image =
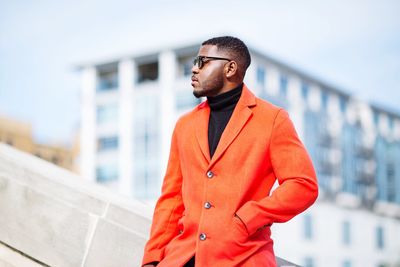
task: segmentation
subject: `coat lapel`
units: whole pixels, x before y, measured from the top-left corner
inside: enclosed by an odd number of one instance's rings
[[[208,101],[204,101],[198,108],[198,111],[196,115],[195,126],[196,137],[202,152],[204,156],[207,160],[207,162],[210,162],[210,157],[208,139],[208,127],[210,112],[210,108],[207,102]]]
[[[230,119],[222,135],[215,152],[211,160],[209,167],[211,168],[214,163],[221,157],[228,147],[233,141],[244,127],[246,123],[252,115],[252,111],[249,107],[256,105],[255,97],[248,89],[244,84],[243,88],[242,95],[238,102]],[[207,119],[206,136],[207,141],[209,136],[207,135],[208,127],[208,121]],[[208,140],[207,143],[207,150],[209,150],[208,147]]]
[[[222,135],[212,159],[210,159],[208,136],[208,127],[210,112],[210,108],[207,101],[206,101],[199,105],[197,114],[196,115],[196,124],[195,128],[196,136],[198,142],[202,153],[209,163],[210,168],[222,155],[244,127],[246,123],[252,115],[252,111],[249,107],[256,105],[255,97],[244,84],[242,94],[226,127]]]

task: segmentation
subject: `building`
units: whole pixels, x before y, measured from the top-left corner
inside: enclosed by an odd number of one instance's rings
[[[313,207],[287,224],[273,226],[276,230],[274,236],[277,255],[307,267],[324,266],[341,266],[345,267],[368,266],[375,267],[390,266],[400,259],[400,113],[361,101],[345,91],[250,48],[252,56],[252,63],[247,73],[245,82],[255,94],[288,110],[301,138],[309,150],[317,171],[320,187],[320,197]],[[82,91],[81,172],[84,177],[110,187],[125,195],[152,203],[160,192],[162,177],[167,161],[171,136],[174,123],[180,115],[192,109],[200,101],[193,97],[190,82],[192,60],[199,50],[197,45],[171,48],[86,64],[80,67],[82,74]]]
[[[53,163],[69,170],[76,171],[76,164],[74,161],[75,157],[78,153],[77,149],[73,150],[61,145],[54,145],[42,144],[35,142],[31,125],[27,123],[4,117],[0,117],[0,142],[2,142],[12,146],[18,149],[29,153]]]

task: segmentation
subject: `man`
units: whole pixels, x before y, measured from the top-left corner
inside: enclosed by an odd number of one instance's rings
[[[276,266],[270,229],[271,223],[287,221],[310,206],[317,199],[318,189],[315,172],[310,159],[303,145],[299,139],[286,111],[254,96],[243,82],[244,77],[251,60],[249,52],[245,44],[237,38],[227,36],[210,39],[202,43],[192,69],[192,80],[193,94],[197,97],[207,96],[207,100],[179,119],[173,132],[170,155],[161,195],[155,208],[150,238],[145,248],[143,266],[171,267],[192,266],[200,267],[265,266],[271,267]],[[279,186],[270,194],[271,189],[277,179]]]

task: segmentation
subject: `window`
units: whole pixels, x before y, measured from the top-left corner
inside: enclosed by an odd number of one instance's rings
[[[386,165],[386,169],[387,173],[386,172],[387,184],[387,200],[390,202],[395,202],[396,200],[397,191],[396,190],[396,180],[395,165],[394,160],[388,159],[388,161]],[[389,150],[393,145],[393,144],[389,144]]]
[[[377,197],[379,200],[386,201],[388,200],[387,174],[388,174],[387,166],[388,166],[386,157],[387,151],[387,147],[389,146],[389,142],[383,136],[379,135],[378,135],[375,142],[375,149],[376,171],[376,182],[378,191],[377,193]]]
[[[325,110],[327,109],[328,103],[328,97],[329,97],[327,92],[323,91],[321,93],[321,99],[322,109]]]
[[[99,66],[98,73],[98,78],[97,91],[105,91],[114,90],[118,89],[118,69],[117,65],[110,65],[112,66],[100,67]]]
[[[306,257],[304,260],[304,267],[314,267],[314,259],[310,257]]]
[[[384,230],[381,226],[377,226],[379,227],[376,227],[376,247],[379,249],[383,249],[384,247]]]
[[[149,81],[154,81],[158,79],[158,62],[150,62],[152,63],[147,63],[139,65],[138,68],[138,83],[141,83]]]
[[[103,137],[98,139],[98,149],[99,151],[112,150],[118,148],[118,144],[119,142],[118,137],[114,136],[112,137]]]
[[[97,114],[96,112],[97,118],[97,123],[102,124],[102,123],[115,122],[118,118],[118,108],[117,104],[111,104],[109,105],[102,105],[97,107]]]
[[[196,98],[191,91],[187,90],[186,91],[178,92],[175,94],[176,98],[176,108],[179,110],[189,108],[193,108],[201,102],[201,100],[200,98]]]
[[[118,178],[118,170],[116,165],[107,165],[103,166],[99,166],[96,170],[96,180],[99,182],[105,182],[115,180]]]
[[[390,116],[389,114],[388,119],[389,129],[393,130],[392,129],[394,128],[394,120],[393,116]]]
[[[133,162],[134,166],[134,176],[133,193],[135,198],[142,199],[150,199],[156,197],[160,186],[161,177],[160,170],[160,144],[162,131],[160,127],[160,97],[157,92],[147,91],[143,91],[140,98],[134,99],[134,104],[136,112],[133,114],[134,132],[134,145],[133,150],[135,161]]]
[[[344,262],[343,260],[342,266],[345,267],[351,267],[352,265],[351,261],[349,260],[345,260]]]
[[[346,100],[344,96],[340,96],[339,99],[340,110],[343,114],[346,110]]]
[[[307,101],[308,96],[309,92],[309,88],[308,84],[304,83],[302,83],[301,86],[301,93],[304,100],[305,101]]]
[[[360,189],[360,185],[357,178],[362,175],[359,171],[362,164],[362,160],[357,155],[357,141],[361,139],[361,130],[356,126],[352,125],[348,123],[343,124],[342,133],[341,147],[342,153],[342,166],[341,171],[343,182],[342,187],[342,191],[356,195],[357,195]]]
[[[260,86],[265,87],[265,68],[261,66],[258,66],[257,69],[257,82]]]
[[[343,244],[348,245],[351,243],[351,233],[350,222],[348,221],[344,221],[342,225],[342,238]]]
[[[306,214],[305,216],[304,214],[304,238],[308,240],[311,240],[313,236],[312,227],[312,218],[310,214]]]
[[[373,115],[374,123],[376,126],[379,125],[379,112],[375,110],[374,112],[373,110]]]
[[[288,80],[286,76],[281,76],[280,81],[280,94],[281,96],[285,96],[286,98],[287,94]]]
[[[191,75],[192,73],[193,61],[193,57],[194,59],[195,55],[192,55],[188,56],[182,56],[178,58],[178,76],[182,76],[186,77]]]

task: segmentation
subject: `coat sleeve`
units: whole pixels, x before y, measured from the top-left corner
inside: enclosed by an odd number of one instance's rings
[[[142,265],[152,262],[160,262],[163,258],[166,245],[178,234],[178,221],[182,216],[184,209],[181,192],[182,180],[177,140],[177,131],[175,126],[172,138],[169,159],[165,176],[163,182],[161,195],[157,202],[153,216],[152,225],[149,239],[145,247]]]
[[[259,201],[247,201],[236,213],[246,227],[249,235],[253,234],[261,227],[269,225],[275,222],[283,222],[287,221],[296,215],[302,212],[314,203],[318,195],[318,186],[315,171],[310,158],[304,146],[300,140],[290,119],[287,112],[282,109],[278,111],[274,121],[269,150],[271,162],[274,173],[278,180],[279,186],[275,189],[271,195],[264,198]]]

